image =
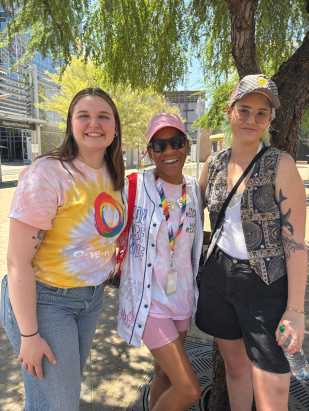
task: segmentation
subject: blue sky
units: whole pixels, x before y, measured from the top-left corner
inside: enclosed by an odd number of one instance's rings
[[[205,89],[205,85],[203,79],[202,71],[199,60],[197,58],[193,58],[187,74],[187,90],[203,90]],[[178,90],[184,90],[184,78],[183,81],[178,84],[176,88]]]

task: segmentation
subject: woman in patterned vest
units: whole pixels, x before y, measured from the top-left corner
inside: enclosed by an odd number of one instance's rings
[[[304,339],[304,301],[307,271],[307,257],[304,239],[305,231],[306,199],[304,185],[293,160],[288,154],[270,147],[255,163],[231,199],[224,216],[209,245],[202,277],[196,319],[197,327],[216,338],[225,362],[228,392],[232,411],[251,411],[254,392],[257,409],[261,411],[287,411],[290,377],[290,368],[281,347],[289,337],[291,342],[285,351],[292,354],[300,350]],[[206,161],[199,184],[210,215],[211,227],[213,232],[220,211],[227,196],[256,155],[265,145],[269,145],[268,128],[279,105],[277,88],[274,82],[264,75],[250,75],[243,78],[234,91],[227,107],[227,115],[231,128],[231,147],[214,154]]]

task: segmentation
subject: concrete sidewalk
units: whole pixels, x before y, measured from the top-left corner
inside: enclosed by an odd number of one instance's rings
[[[116,333],[118,310],[118,291],[115,287],[107,286],[104,292],[104,305],[94,339],[91,353],[88,359],[82,383],[81,410],[106,411],[126,410],[134,399],[140,387],[147,382],[147,375],[153,363],[153,359],[150,353],[144,345],[139,349],[129,346]],[[24,398],[25,398],[20,365],[2,326],[0,324],[0,411],[19,411],[24,410]],[[16,180],[12,180],[15,176],[6,175],[3,182],[0,186],[0,281],[6,273],[6,254],[8,237],[9,221],[7,217],[11,201],[16,185]],[[299,170],[306,186],[307,199],[309,203],[309,166],[298,166]],[[196,327],[188,335],[188,339],[198,339],[202,341],[210,341],[212,338],[201,332]],[[305,342],[303,348],[308,359],[309,357],[309,317],[306,317],[306,333]],[[305,312],[309,313],[309,286],[307,285]],[[307,216],[306,239],[309,245],[309,216]],[[209,228],[209,221],[206,217],[205,229]]]

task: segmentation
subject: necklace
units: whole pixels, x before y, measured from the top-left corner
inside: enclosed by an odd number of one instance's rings
[[[183,228],[184,221],[186,209],[186,185],[185,180],[183,175],[182,178],[182,212],[179,229],[176,237],[174,240],[174,235],[170,216],[162,184],[160,177],[158,175],[155,169],[155,178],[157,190],[159,194],[161,201],[165,218],[167,223],[169,240],[171,251],[171,268],[173,268],[174,246],[176,242],[180,235]]]

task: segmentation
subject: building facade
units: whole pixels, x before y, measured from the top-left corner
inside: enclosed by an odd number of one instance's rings
[[[2,163],[16,162],[28,164],[37,156],[44,152],[44,148],[50,140],[61,141],[63,136],[55,122],[62,121],[58,114],[50,112],[43,112],[34,104],[39,103],[39,94],[43,93],[48,96],[58,92],[58,86],[50,81],[50,77],[44,72],[56,73],[56,69],[50,57],[43,59],[39,53],[22,60],[22,64],[18,63],[25,56],[29,34],[14,36],[10,43],[0,49],[0,135],[1,157]],[[0,27],[2,42],[5,37],[4,32],[7,22],[4,10],[0,8]]]
[[[179,108],[180,112],[182,118],[186,120],[184,124],[185,130],[187,134],[192,140],[193,144],[195,145],[197,141],[197,130],[192,130],[192,126],[193,122],[199,118],[198,107],[198,99],[204,97],[204,93],[200,91],[196,90],[180,90],[182,91],[165,92],[165,97],[167,101],[171,106],[175,106]],[[212,134],[212,130],[206,130],[200,129],[200,137],[199,162],[205,162],[208,157],[211,153],[211,149],[212,145],[209,138]],[[205,104],[202,100],[202,109],[200,115],[204,112],[205,108]],[[194,154],[194,159],[192,158],[193,161],[196,161],[196,154]],[[196,153],[196,150],[192,150],[192,152]]]
[[[193,122],[198,118],[197,105],[198,99],[204,96],[204,93],[198,90],[182,90],[180,91],[164,92],[165,98],[168,103],[172,106],[176,106],[180,110],[180,114],[182,118],[186,120],[184,126],[187,134],[194,140],[196,139],[197,135],[197,131],[191,130]],[[206,103],[202,102],[202,112],[204,112],[205,104]]]

